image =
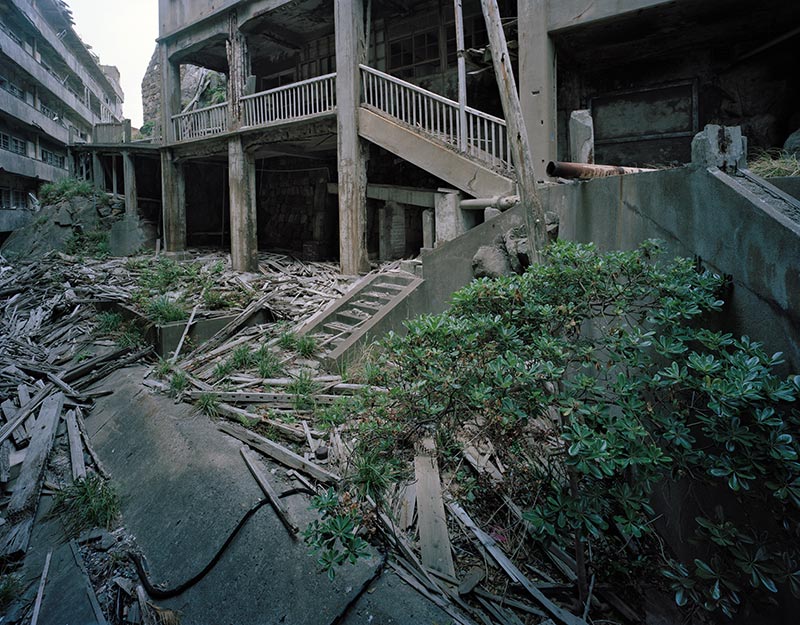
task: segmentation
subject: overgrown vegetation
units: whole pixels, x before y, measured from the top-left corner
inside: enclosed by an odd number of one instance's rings
[[[123,321],[122,317],[119,313],[108,311],[102,311],[97,313],[96,319],[97,321],[97,331],[101,334],[111,334],[119,330]]]
[[[57,493],[55,499],[51,515],[60,517],[68,536],[74,537],[85,530],[97,527],[108,529],[112,528],[119,514],[119,498],[112,485],[97,474],[89,474],[85,478],[75,481]]]
[[[162,324],[171,322],[182,321],[188,318],[189,314],[181,301],[170,299],[167,295],[163,295],[151,300],[147,307],[147,316],[157,323]]]
[[[97,259],[107,258],[110,254],[108,231],[98,230],[86,232],[76,230],[70,235],[65,244],[65,252],[71,255],[81,257],[91,257]]]
[[[42,184],[39,190],[39,200],[42,206],[53,205],[65,200],[69,200],[75,197],[93,197],[95,191],[91,182],[74,178],[64,178],[64,179],[51,183]]]
[[[214,393],[208,392],[204,392],[199,395],[196,405],[199,410],[208,416],[213,418],[219,416],[219,399]]]
[[[775,148],[775,149],[759,151],[750,158],[748,165],[749,169],[755,174],[766,178],[788,176],[800,176],[800,160],[797,155]]]
[[[560,242],[549,247],[544,264],[530,268],[524,275],[476,281],[455,295],[449,312],[410,321],[406,336],[391,335],[366,371],[373,383],[393,390],[367,398],[351,482],[374,498],[401,473],[399,462],[412,459],[414,444],[426,435],[436,439],[443,467],[460,470],[463,441],[490,441],[506,470],[502,482],[494,483],[483,473],[485,505],[494,510],[511,500],[523,510],[535,541],[573,551],[583,592],[593,574],[598,584],[634,585],[667,579],[678,604],[694,611],[732,615],[743,601],[762,599],[789,591],[800,595],[800,466],[797,439],[800,415],[792,405],[800,390],[800,376],[784,379],[774,373],[782,357],[766,354],[758,343],[713,329],[724,280],[707,272],[698,272],[689,259],[658,265],[656,243],[647,243],[635,252],[599,254],[593,247]],[[668,483],[681,483],[692,496],[679,504],[696,519],[690,531],[697,545],[692,562],[677,562],[655,539],[654,495],[665,496]],[[475,495],[475,473],[453,491]],[[338,564],[346,548],[324,559]]]

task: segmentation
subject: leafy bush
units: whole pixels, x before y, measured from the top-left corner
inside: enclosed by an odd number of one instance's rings
[[[410,321],[406,337],[391,335],[370,369],[372,382],[393,390],[372,400],[359,453],[374,463],[376,458],[395,459],[420,436],[433,434],[452,445],[459,435],[489,438],[506,468],[505,494],[521,506],[536,540],[574,550],[581,583],[587,579],[586,562],[602,584],[627,567],[632,583],[641,574],[632,556],[624,567],[618,565],[634,542],[653,573],[662,568],[680,606],[732,615],[744,599],[774,594],[784,587],[800,595],[800,512],[799,413],[790,406],[800,391],[800,376],[782,380],[773,371],[781,362],[780,353],[769,357],[757,343],[703,326],[722,308],[720,276],[696,271],[691,260],[679,259],[668,265],[653,263],[658,248],[652,241],[633,252],[598,253],[593,246],[557,242],[546,251],[546,263],[530,268],[524,275],[476,281],[455,295],[449,312]],[[663,558],[653,539],[655,514],[650,500],[659,485],[675,480],[688,482],[700,497],[694,535],[700,547],[692,564]],[[709,497],[717,503],[715,513],[705,510]]]
[[[95,192],[94,188],[91,182],[72,178],[64,178],[64,179],[51,183],[42,184],[39,190],[39,201],[42,206],[54,205],[62,201],[71,199],[75,197],[92,197]]]

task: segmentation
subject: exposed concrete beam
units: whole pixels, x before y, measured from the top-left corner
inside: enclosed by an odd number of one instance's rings
[[[351,275],[369,271],[366,240],[366,148],[358,133],[358,113],[360,102],[360,74],[359,65],[366,62],[363,0],[354,0],[347,2],[336,0],[334,6],[337,75],[336,86],[338,129],[339,234],[340,264],[342,273]]]
[[[255,179],[255,160],[252,154],[244,150],[242,139],[237,137],[229,140],[228,159],[231,249],[232,268],[236,271],[247,272],[256,272],[258,267],[257,221]]]
[[[549,0],[547,10],[547,31],[552,32],[558,31],[624,15],[660,5],[669,4],[675,4],[675,0],[595,0],[591,1],[583,0]],[[529,2],[519,1],[520,11]],[[520,22],[520,33],[524,32]]]
[[[384,201],[393,201],[402,204],[427,208],[435,208],[437,191],[390,185],[367,184],[367,198]],[[334,194],[338,194],[338,184],[334,183],[328,183],[327,187],[328,193]]]

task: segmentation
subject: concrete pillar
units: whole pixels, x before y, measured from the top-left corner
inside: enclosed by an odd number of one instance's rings
[[[228,96],[229,124],[231,129],[238,129],[242,123],[242,112],[241,99],[247,92],[247,81],[250,75],[250,60],[245,35],[238,29],[238,13],[234,10],[229,13],[229,32],[226,46],[228,65]]]
[[[405,254],[406,241],[405,218],[405,210],[403,206],[393,201],[389,201],[379,209],[379,260],[391,260],[400,258]]]
[[[170,62],[168,55],[167,45],[163,42],[160,46],[160,65],[162,74],[161,87],[161,128],[162,142],[167,145],[174,140],[171,117],[180,112],[181,100],[180,63]]]
[[[229,139],[228,147],[229,195],[232,267],[235,271],[248,272],[255,272],[258,268],[257,223],[255,181],[256,177],[254,156],[244,150],[241,137]]]
[[[466,231],[463,224],[460,206],[461,194],[457,191],[443,189],[439,189],[435,197],[435,229],[436,237],[435,244],[437,246],[447,241],[455,239]]]
[[[138,213],[138,202],[134,159],[129,151],[123,151],[122,154],[123,165],[124,187],[126,211],[126,215],[136,216]]]
[[[186,247],[186,216],[185,193],[185,179],[182,165],[173,161],[171,152],[167,149],[161,149],[162,206],[164,246],[165,251],[172,252],[184,251]]]
[[[116,164],[117,158],[115,154],[111,154],[111,166],[112,188],[112,193],[115,198],[118,194],[117,173],[117,168]]]
[[[336,0],[334,6],[337,77],[336,81],[337,115],[339,230],[340,265],[342,273],[351,275],[369,271],[366,240],[366,147],[358,134],[358,108],[360,104],[360,75],[359,64],[366,62],[363,0],[354,0],[347,2]]]
[[[576,110],[571,112],[569,123],[569,139],[570,153],[569,157],[572,162],[594,164],[594,140],[593,121],[590,110]]]
[[[93,181],[95,189],[102,192],[105,192],[105,177],[104,172],[99,154],[93,150],[92,155],[92,165]]]
[[[436,238],[435,225],[434,210],[430,209],[424,209],[422,212],[422,223],[423,243],[423,247],[429,249],[433,248],[435,243]]]
[[[548,0],[518,0],[519,40],[519,89],[521,106],[526,125],[537,180],[542,181],[547,177],[545,172],[547,163],[557,159],[556,104],[556,60],[555,47],[547,32],[547,8]]]

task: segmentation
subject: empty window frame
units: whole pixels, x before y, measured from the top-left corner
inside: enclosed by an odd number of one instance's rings
[[[439,43],[439,27],[435,27],[416,31],[409,35],[389,40],[388,69],[392,74],[402,78],[420,77],[441,71]]]

